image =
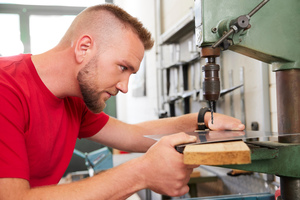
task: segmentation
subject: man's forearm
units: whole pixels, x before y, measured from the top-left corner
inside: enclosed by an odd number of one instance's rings
[[[125,123],[113,118],[110,118],[107,124],[99,133],[89,139],[108,146],[122,150],[134,152],[145,152],[150,146],[154,144],[154,140],[143,137],[144,135],[165,134],[175,133],[182,132],[190,132],[195,131],[198,127],[197,128],[198,113],[193,113],[180,116],[154,120],[140,123],[133,125]],[[212,130],[244,130],[245,126],[241,122],[240,120],[222,114],[216,113],[214,115],[214,124],[210,124],[211,116],[210,112],[205,113],[205,125]]]
[[[189,113],[191,114],[187,114],[176,117],[165,118],[157,120],[150,121],[144,122],[137,124],[137,126],[143,127],[145,130],[143,134],[145,135],[158,134],[165,134],[183,132],[190,132],[196,130],[197,126],[197,113]]]
[[[106,125],[99,133],[92,137],[90,139],[96,142],[121,150],[132,152],[146,152],[150,146],[152,146],[155,142],[154,140],[150,139],[144,137],[144,135],[163,134],[194,131],[197,127],[197,114],[193,113],[180,116],[154,120],[149,121],[140,123],[134,125],[125,123],[111,117]]]
[[[56,185],[33,188],[34,189],[23,189],[23,191],[18,194],[13,191],[20,191],[14,188],[17,184],[15,184],[9,188],[5,192],[3,189],[5,188],[0,189],[0,196],[5,197],[5,199],[44,200],[49,199],[61,200],[59,199],[81,200],[90,199],[88,200],[97,199],[107,199],[111,200],[116,199],[125,199],[130,196],[137,191],[142,190],[145,186],[144,181],[139,174],[142,173],[142,166],[140,162],[139,165],[137,159],[135,159],[114,168],[101,173],[90,178],[68,184]],[[0,183],[5,187],[9,187],[9,183],[5,185],[2,181]],[[24,182],[25,180],[19,179]],[[9,192],[11,193],[4,193]],[[18,195],[20,196],[13,196]]]
[[[191,113],[180,116],[167,118],[136,124],[139,126],[145,127],[144,135],[149,134],[162,134],[182,132],[190,132],[194,131],[199,127],[197,126],[198,120],[198,113]],[[223,114],[218,113],[214,113],[214,124],[211,123],[211,112],[206,112],[204,116],[204,121],[206,126],[211,130],[244,130],[245,128],[244,124],[242,124],[240,120]]]
[[[195,131],[198,127],[198,113],[191,113],[180,116],[167,118],[156,120],[150,121],[137,124],[136,126],[143,127],[144,130],[142,132],[143,135],[160,134],[165,134],[183,132],[191,132]],[[214,114],[215,117],[214,124],[211,124],[211,113],[206,111],[204,118],[205,125],[211,130],[244,130],[245,128],[244,124],[242,124],[240,120],[223,114],[217,113]]]
[[[125,199],[134,193],[142,189],[148,188],[158,193],[165,194],[169,196],[181,196],[189,191],[187,185],[193,166],[188,166],[183,163],[183,155],[177,152],[174,147],[179,144],[186,143],[195,142],[196,138],[183,133],[179,133],[163,138],[149,149],[146,153],[139,157],[129,161],[115,168],[106,171],[90,178],[68,184],[53,186],[38,187],[33,189],[29,189],[29,184],[27,180],[14,178],[0,178],[0,199],[14,200],[16,199],[29,200],[36,200],[53,199],[57,200],[64,199],[77,200],[92,199]]]
[[[129,151],[138,152],[145,152],[147,151],[149,147],[153,145],[155,141],[151,139],[145,138],[144,135],[165,134],[175,133],[182,132],[191,132],[197,129],[197,115],[193,113],[194,114],[188,114],[176,117],[173,117],[155,120],[144,122],[134,125],[133,124],[134,128],[132,128],[132,132],[137,133],[135,134],[140,136],[137,136],[130,138],[132,139],[127,138],[135,144],[132,145],[128,145],[126,146],[130,148]],[[130,135],[133,136],[134,134]]]

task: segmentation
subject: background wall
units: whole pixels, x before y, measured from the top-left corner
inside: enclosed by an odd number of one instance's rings
[[[160,4],[161,10],[161,33],[163,33],[167,31],[172,28],[172,26],[182,19],[186,14],[190,12],[191,8],[192,10],[194,5],[194,0],[160,0],[162,1],[157,1],[157,4]]]
[[[156,119],[158,118],[157,99],[157,87],[156,70],[157,72],[156,63],[156,47],[154,46],[152,50],[146,52],[144,58],[144,64],[146,76],[145,80],[146,82],[146,96],[138,97],[133,97],[133,86],[136,76],[140,75],[141,71],[139,71],[136,75],[132,75],[129,82],[129,90],[127,94],[123,94],[119,93],[117,96],[117,118],[128,123],[136,123],[148,120]],[[118,5],[123,8],[129,13],[139,19],[152,34],[154,38],[156,33],[155,26],[155,0],[115,0],[114,4]]]

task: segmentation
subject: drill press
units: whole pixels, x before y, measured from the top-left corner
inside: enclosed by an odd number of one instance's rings
[[[277,0],[255,0],[251,1],[245,0],[195,0],[195,28],[197,45],[202,51],[206,48],[212,48],[221,47],[222,51],[228,49],[272,65],[273,70],[276,74],[277,106],[278,131],[281,136],[277,138],[279,143],[271,143],[285,153],[285,157],[291,157],[285,162],[294,162],[294,168],[290,167],[291,163],[283,166],[271,172],[280,176],[281,193],[283,199],[300,199],[300,175],[297,169],[299,166],[298,158],[293,159],[288,153],[292,154],[296,153],[289,150],[291,148],[298,149],[300,141],[300,135],[295,133],[300,133],[300,105],[299,101],[300,97],[300,59],[299,54],[300,39],[299,35],[300,31],[299,23],[300,19],[299,11],[300,7],[300,0],[294,0],[285,1]],[[271,171],[267,168],[271,166],[269,162],[263,161],[264,164],[256,166],[256,171],[266,173]],[[206,81],[214,80],[216,73],[209,73],[208,69]],[[211,96],[207,95],[207,100],[212,101],[217,101]],[[215,68],[213,60],[207,62],[213,68]],[[202,57],[208,58],[213,56],[206,56],[203,53]],[[282,161],[277,164],[284,163],[284,157]],[[284,173],[281,169],[285,168]],[[208,91],[213,89],[209,87]],[[243,168],[247,170],[250,168]]]
[[[201,46],[201,57],[206,58],[208,63],[201,68],[204,73],[203,90],[203,96],[208,102],[209,106],[211,110],[211,120],[213,124],[213,112],[216,111],[216,103],[220,95],[220,87],[219,72],[220,68],[218,64],[216,64],[215,58],[220,56],[220,47],[222,47],[222,50],[227,50],[232,43],[232,41],[227,39],[233,34],[241,32],[239,33],[243,34],[247,29],[252,28],[249,22],[251,17],[270,0],[264,0],[259,4],[246,15],[242,15],[235,19],[230,20],[222,21],[219,26],[218,25],[220,34],[224,33],[219,40],[210,46]],[[218,28],[212,28],[212,32],[216,32]],[[226,30],[227,26],[229,27],[229,30]]]

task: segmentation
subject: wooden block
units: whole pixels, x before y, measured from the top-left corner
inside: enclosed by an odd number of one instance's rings
[[[184,150],[183,155],[184,153],[184,163],[192,165],[219,165],[242,164],[247,164],[251,163],[251,159],[250,150],[248,146],[242,141],[232,141],[234,142],[211,143],[207,144],[193,145],[187,145]]]
[[[254,172],[242,170],[236,169],[231,169],[233,170],[229,172],[226,174],[233,176],[244,175],[248,174],[252,174]]]
[[[198,177],[202,176],[201,175],[201,172],[195,169],[193,169],[193,171],[190,175],[191,178]]]
[[[113,149],[113,154],[120,154],[120,150],[116,149]]]

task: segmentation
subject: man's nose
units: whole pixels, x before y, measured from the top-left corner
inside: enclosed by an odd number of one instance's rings
[[[126,93],[128,92],[128,79],[118,82],[116,86],[118,90],[125,94]]]

